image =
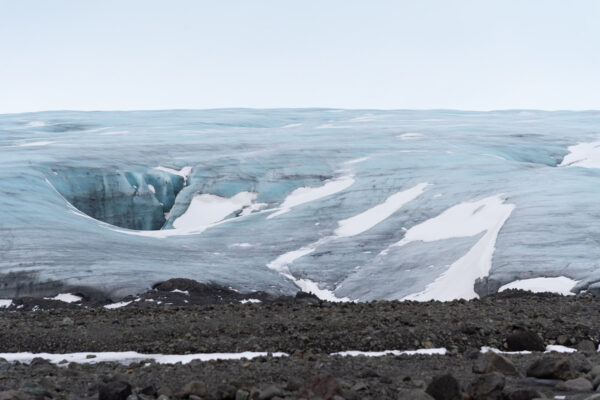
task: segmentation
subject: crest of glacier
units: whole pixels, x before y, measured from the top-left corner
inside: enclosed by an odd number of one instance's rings
[[[496,112],[335,110],[325,109],[272,110],[225,109],[198,111],[98,112],[45,112],[0,116],[0,298],[27,294],[46,295],[84,288],[118,296],[142,291],[163,280],[178,276],[222,284],[241,291],[262,290],[289,295],[303,289],[332,300],[411,299],[416,300],[472,298],[497,291],[513,282],[549,278],[573,292],[600,289],[600,112],[500,111]]]

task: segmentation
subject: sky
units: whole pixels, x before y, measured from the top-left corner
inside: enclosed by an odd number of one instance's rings
[[[476,110],[507,109],[600,109],[600,0],[419,0],[407,1],[363,0],[239,0],[187,1],[119,0],[0,0],[0,113],[51,110],[200,109],[238,107],[268,108],[315,107],[390,109],[453,109]]]

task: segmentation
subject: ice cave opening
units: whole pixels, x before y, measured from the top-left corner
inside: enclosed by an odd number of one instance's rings
[[[53,168],[47,175],[48,181],[63,197],[77,209],[95,219],[123,228],[148,231],[162,229],[169,219],[169,215],[178,194],[187,184],[185,177],[162,170],[156,169],[137,171],[123,171],[117,168],[111,170],[90,168]]]

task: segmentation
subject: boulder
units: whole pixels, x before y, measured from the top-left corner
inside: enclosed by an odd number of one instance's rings
[[[261,400],[269,400],[275,397],[282,397],[286,396],[282,389],[274,385],[271,385],[260,392],[258,399]]]
[[[578,343],[576,347],[578,351],[588,354],[593,354],[597,352],[596,346],[593,341],[587,340],[583,340]]]
[[[397,400],[434,400],[434,398],[422,390],[416,389],[399,389]]]
[[[502,400],[503,396],[503,389],[505,385],[505,376],[498,372],[494,372],[478,376],[469,386],[469,393],[473,400]]]
[[[427,386],[426,393],[428,394],[436,400],[461,400],[462,398],[459,382],[450,374],[434,377],[431,383]]]
[[[572,379],[559,383],[556,387],[557,390],[567,391],[586,392],[592,391],[593,389],[592,383],[588,380],[580,377],[581,378]]]
[[[495,372],[498,372],[504,375],[515,376],[519,375],[518,369],[516,367],[508,358],[502,355],[491,352],[489,352],[482,354],[481,352],[473,365],[473,373],[484,374]]]
[[[246,390],[242,389],[238,389],[235,396],[235,400],[248,400],[250,397],[250,392]]]
[[[110,381],[99,385],[99,393],[98,400],[126,400],[128,396],[132,393],[131,387],[128,383],[120,381]]]
[[[206,386],[204,382],[194,380],[187,383],[183,388],[177,395],[177,396],[181,398],[185,398],[191,395],[196,395],[202,397],[206,396],[207,391],[206,390]]]
[[[341,388],[336,378],[329,375],[324,374],[322,375],[312,376],[307,379],[305,383],[305,387],[316,395],[319,396],[325,400],[331,399],[335,396],[341,394]]]
[[[514,332],[507,337],[507,345],[509,351],[545,351],[545,345],[543,341],[536,333],[529,331],[523,330],[519,330]]]
[[[571,365],[568,359],[564,357],[557,357],[546,356],[539,359],[529,366],[527,370],[527,376],[532,377],[546,379],[552,379],[567,380],[573,378],[573,374]]]
[[[510,392],[506,393],[504,399],[507,400],[531,400],[541,398],[544,396],[538,391],[533,389],[518,389]]]
[[[29,400],[32,398],[31,397],[23,392],[15,390],[7,390],[5,391],[1,391],[0,394],[0,400]]]

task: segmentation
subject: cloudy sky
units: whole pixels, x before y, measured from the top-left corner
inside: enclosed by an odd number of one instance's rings
[[[0,113],[68,109],[145,109],[247,107],[322,107],[408,109],[447,108],[481,110],[515,108],[558,109],[600,109],[600,0],[422,0],[404,1],[364,0],[238,1],[120,0],[116,1],[0,0]]]

